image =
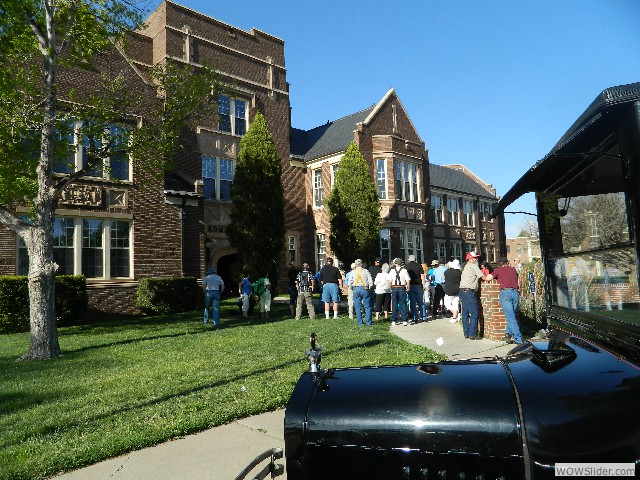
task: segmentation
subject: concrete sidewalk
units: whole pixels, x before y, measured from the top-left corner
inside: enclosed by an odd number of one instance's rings
[[[192,435],[126,454],[55,478],[59,480],[92,480],[96,479],[131,480],[175,480],[179,479],[202,480],[233,480],[257,455],[276,446],[284,449],[284,410],[278,410],[236,421]],[[421,345],[446,355],[450,360],[460,359],[503,356],[514,346],[486,339],[471,341],[464,338],[460,323],[450,324],[446,318],[408,326],[399,325],[391,326],[391,332],[411,343]],[[255,469],[252,474],[256,474],[260,469]],[[287,479],[285,474],[278,479]],[[284,464],[284,458],[278,462]]]

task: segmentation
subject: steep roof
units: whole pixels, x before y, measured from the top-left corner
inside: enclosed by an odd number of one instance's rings
[[[374,105],[366,109],[307,131],[295,128],[291,128],[290,142],[291,156],[301,157],[305,160],[310,160],[345,151],[351,142],[354,141],[354,132],[358,123],[363,123],[376,106]]]
[[[430,179],[430,185],[432,189],[444,189],[472,195],[496,199],[496,195],[480,183],[476,181],[468,174],[464,170],[451,168],[446,166],[437,165],[429,163]]]

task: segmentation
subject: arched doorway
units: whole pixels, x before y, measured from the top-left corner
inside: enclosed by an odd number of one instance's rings
[[[239,257],[237,253],[233,253],[222,256],[217,259],[217,272],[222,278],[225,284],[225,288],[223,296],[227,297],[230,296],[239,296],[238,283],[239,283],[238,278],[234,278],[235,273],[238,268],[236,265],[239,260]]]

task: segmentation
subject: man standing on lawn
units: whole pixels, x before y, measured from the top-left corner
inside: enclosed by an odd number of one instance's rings
[[[209,268],[207,271],[207,275],[203,280],[203,290],[205,295],[204,300],[205,305],[204,312],[203,323],[207,325],[209,317],[211,317],[210,312],[212,309],[213,319],[213,323],[215,327],[219,326],[220,311],[219,306],[220,298],[224,290],[224,281],[216,272],[215,268]]]
[[[333,303],[333,317],[335,320],[338,316],[338,310],[340,298],[340,290],[342,290],[342,284],[343,280],[340,271],[333,264],[333,259],[329,257],[326,259],[326,263],[320,271],[319,279],[322,286],[322,300],[324,303],[325,318],[329,320],[330,303]]]
[[[312,297],[315,282],[314,277],[309,271],[309,264],[303,262],[303,271],[297,274],[296,285],[298,293],[295,319],[300,320],[302,312],[302,306],[303,302],[306,302],[308,313],[311,320],[315,319],[315,311],[313,306]]]

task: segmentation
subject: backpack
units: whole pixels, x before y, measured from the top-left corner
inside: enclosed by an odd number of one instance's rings
[[[266,291],[266,286],[264,282],[264,278],[260,278],[254,283],[252,288],[253,290],[253,294],[257,295],[258,296],[262,296]]]
[[[299,273],[297,277],[297,281],[299,286],[299,291],[302,292],[310,292],[311,290],[311,281],[312,275],[308,272],[304,272],[304,271]]]

